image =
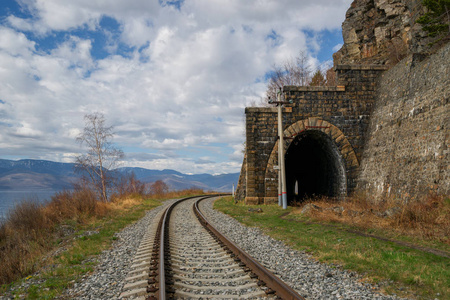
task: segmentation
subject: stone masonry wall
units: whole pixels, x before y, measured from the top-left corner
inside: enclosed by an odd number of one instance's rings
[[[394,197],[398,199],[419,199],[430,192],[449,195],[450,191],[450,107],[449,102],[450,88],[450,43],[435,54],[420,62],[416,60],[416,56],[410,56],[382,75],[379,80],[376,101],[370,122],[368,137],[362,159],[357,185],[359,190],[365,191],[372,195],[379,200],[385,197]]]
[[[264,175],[268,159],[277,139],[277,129],[276,125],[277,119],[276,109],[272,108],[246,108],[246,147],[245,174],[241,172],[239,182],[243,176],[246,184],[239,185],[236,195],[245,194],[245,198],[255,199],[252,202],[259,203],[264,196]],[[240,187],[246,188],[245,192],[241,192]],[[236,199],[243,200],[241,197]]]
[[[353,66],[345,65],[336,67],[339,87],[284,87],[288,98],[293,100],[293,104],[285,105],[283,116],[284,130],[288,130],[285,134],[295,133],[292,128],[299,128],[292,125],[299,121],[305,121],[301,124],[308,124],[313,125],[317,122],[329,124],[329,130],[325,133],[330,134],[335,141],[336,147],[348,157],[344,157],[347,161],[347,188],[350,193],[356,186],[356,169],[362,156],[362,152],[369,121],[369,117],[374,102],[376,77],[386,68],[378,66]],[[253,108],[246,108],[246,159],[245,174],[241,172],[240,182],[245,179],[245,184],[240,184],[237,191],[237,195],[244,195],[249,202],[256,203],[263,202],[265,197],[273,199],[277,196],[275,187],[266,190],[268,181],[277,186],[276,172],[265,174],[268,167],[273,166],[274,162],[268,159],[275,157],[277,138],[277,117],[276,108]],[[319,130],[309,125],[302,129],[313,130]],[[287,140],[286,148],[291,141]],[[240,190],[245,187],[245,193]],[[349,151],[355,154],[350,155]]]
[[[236,188],[235,199],[240,200],[241,200],[245,199],[246,195],[246,187],[247,161],[246,156],[245,154],[244,159],[241,168],[240,174]]]

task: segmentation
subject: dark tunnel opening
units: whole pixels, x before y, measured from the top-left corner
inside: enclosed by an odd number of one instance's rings
[[[319,196],[337,197],[346,194],[346,180],[344,164],[339,151],[330,137],[321,131],[313,130],[308,130],[296,136],[285,153],[286,181],[288,202],[291,204],[298,201],[302,201],[308,198]]]

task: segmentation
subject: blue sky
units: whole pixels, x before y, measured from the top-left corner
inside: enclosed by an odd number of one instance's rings
[[[127,154],[122,165],[156,169],[172,169],[187,173],[209,173],[213,174],[239,172],[243,157],[244,127],[244,108],[253,103],[260,103],[265,95],[267,77],[273,66],[295,57],[303,50],[307,53],[314,68],[330,65],[331,56],[342,42],[341,25],[352,0],[248,0],[187,0],[181,1],[129,0],[1,0],[0,5],[0,158],[13,160],[25,158],[71,162],[82,150],[74,140],[84,126],[83,115],[100,111],[115,131],[114,142]]]

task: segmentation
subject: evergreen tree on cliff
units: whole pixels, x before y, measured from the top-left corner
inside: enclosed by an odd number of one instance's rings
[[[417,24],[418,23],[423,25],[423,30],[427,32],[429,37],[439,37],[438,41],[444,38],[448,37],[449,32],[450,16],[450,0],[423,0],[423,5],[427,8],[427,12],[417,20]]]

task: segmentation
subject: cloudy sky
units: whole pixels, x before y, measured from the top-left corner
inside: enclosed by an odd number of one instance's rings
[[[312,64],[317,67],[326,64],[342,42],[341,25],[352,0],[184,0],[177,1],[149,0],[0,0],[0,158],[13,160],[26,158],[70,162],[83,150],[74,140],[84,127],[84,115],[95,112],[103,112],[108,125],[114,126],[114,143],[127,154],[122,165],[158,169],[173,169],[187,173],[222,173],[239,172],[243,157],[244,127],[244,108],[253,103],[259,103],[264,96],[268,74],[273,66],[297,55],[299,51],[306,51]]]

